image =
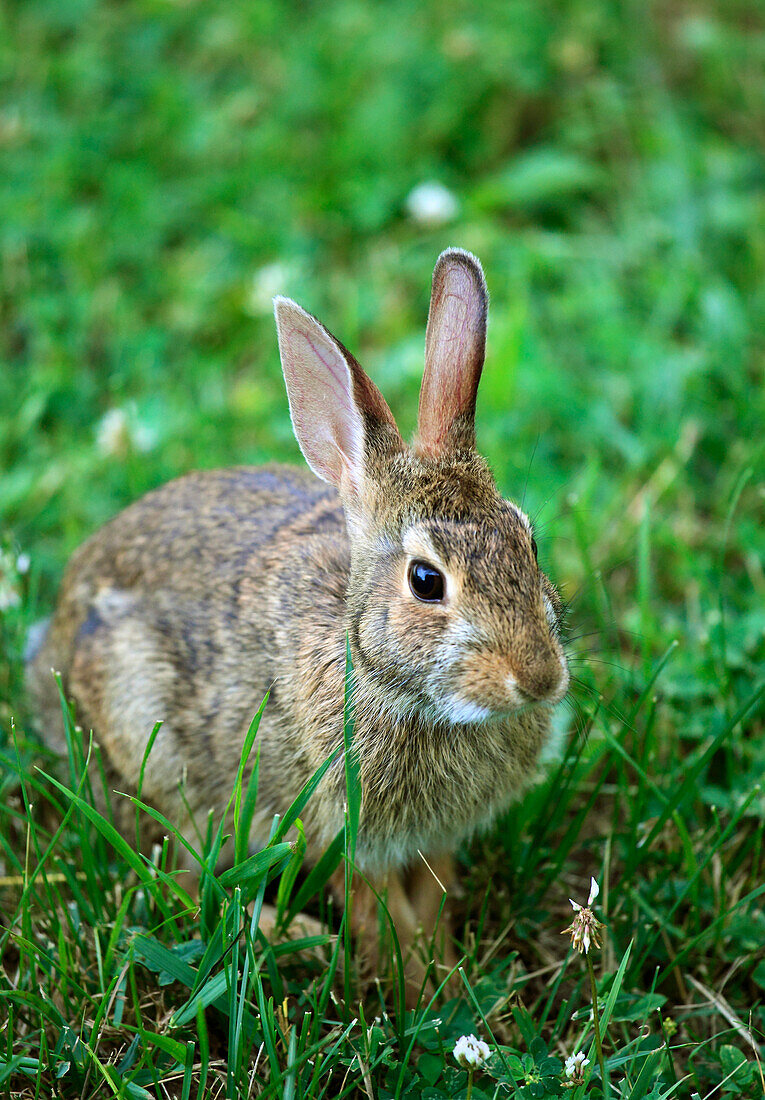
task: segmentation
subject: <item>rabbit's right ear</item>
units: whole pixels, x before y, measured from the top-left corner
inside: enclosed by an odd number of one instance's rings
[[[307,463],[318,477],[332,484],[347,495],[349,490],[359,496],[362,486],[366,452],[372,438],[403,446],[395,421],[382,395],[347,349],[314,317],[290,299],[278,296],[274,301],[279,348],[294,432]]]

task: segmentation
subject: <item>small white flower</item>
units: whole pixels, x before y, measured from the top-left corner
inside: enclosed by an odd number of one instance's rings
[[[123,456],[131,449],[141,452],[149,451],[156,443],[156,433],[138,419],[134,408],[127,409],[118,407],[107,411],[99,422],[96,431],[96,446],[103,456]]]
[[[488,1044],[471,1034],[458,1038],[453,1051],[453,1055],[461,1067],[470,1070],[481,1068],[487,1061],[491,1053]]]
[[[445,187],[437,181],[429,181],[420,184],[411,191],[406,200],[406,208],[409,215],[414,221],[422,225],[433,226],[443,224],[454,219],[458,213],[459,205],[455,196]]]
[[[31,563],[30,555],[24,551],[23,553],[19,554],[16,561],[16,569],[19,574],[22,575],[27,573],[30,567]]]
[[[126,450],[129,442],[129,437],[126,412],[120,408],[114,408],[107,411],[99,422],[96,431],[96,443],[99,450],[103,455],[114,455],[122,453]]]
[[[585,1057],[584,1053],[580,1051],[566,1058],[565,1067],[565,1075],[570,1078],[575,1077],[582,1080],[584,1073],[584,1067],[589,1064],[589,1059]]]
[[[273,298],[278,295],[283,294],[292,275],[291,269],[285,264],[280,261],[265,265],[254,272],[248,290],[246,304],[248,311],[254,316],[266,316],[271,314],[273,310]]]

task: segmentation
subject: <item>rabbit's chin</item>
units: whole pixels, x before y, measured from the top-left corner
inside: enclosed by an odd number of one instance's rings
[[[436,718],[451,725],[480,725],[487,722],[505,719],[525,712],[541,704],[537,703],[520,703],[516,705],[511,705],[500,711],[461,698],[455,695],[445,695],[433,704],[433,713]]]
[[[461,698],[454,695],[445,695],[435,703],[434,708],[440,718],[450,724],[459,725],[480,724],[495,716],[493,711],[489,708]]]

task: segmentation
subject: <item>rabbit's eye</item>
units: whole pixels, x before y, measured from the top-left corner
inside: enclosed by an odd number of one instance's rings
[[[533,553],[536,561],[538,561],[538,550],[536,540],[532,535],[531,541]]]
[[[443,575],[434,567],[425,562],[414,560],[409,567],[409,583],[411,591],[417,599],[428,602],[437,602],[443,599],[445,585]]]

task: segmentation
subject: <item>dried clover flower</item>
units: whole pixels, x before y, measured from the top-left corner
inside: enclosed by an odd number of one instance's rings
[[[592,877],[590,893],[585,907],[569,898],[576,915],[571,925],[561,933],[571,935],[572,945],[579,953],[588,953],[591,945],[598,949],[601,945],[600,931],[604,926],[594,915],[591,908],[600,891],[598,883]]]

